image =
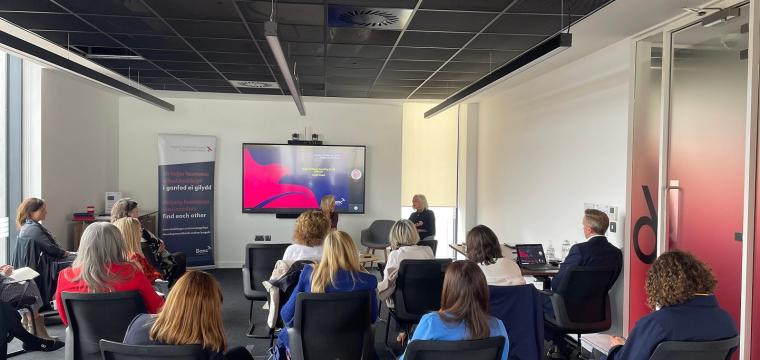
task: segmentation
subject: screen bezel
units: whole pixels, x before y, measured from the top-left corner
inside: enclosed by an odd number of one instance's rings
[[[283,146],[306,147],[342,147],[363,148],[363,161],[364,167],[362,179],[364,190],[362,194],[362,210],[358,212],[337,211],[338,214],[366,214],[366,208],[367,163],[366,159],[367,155],[366,145],[331,145],[293,144],[271,143],[242,143],[240,155],[241,155],[241,207],[242,213],[255,214],[299,214],[308,210],[315,210],[319,208],[299,208],[277,209],[246,209],[244,202],[244,178],[245,174],[244,169],[245,163],[244,152],[247,146],[254,145],[258,146],[262,145],[269,146]]]

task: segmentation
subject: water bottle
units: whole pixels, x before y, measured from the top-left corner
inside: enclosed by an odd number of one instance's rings
[[[566,240],[563,241],[561,251],[562,259],[564,259],[568,254],[570,250],[571,245],[570,241],[566,239]]]
[[[546,250],[546,256],[548,260],[552,260],[555,259],[555,250],[552,244],[549,244],[549,245]]]

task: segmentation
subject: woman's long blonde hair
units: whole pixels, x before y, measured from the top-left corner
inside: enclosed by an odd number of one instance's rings
[[[219,284],[210,274],[200,271],[188,271],[178,280],[172,289],[162,309],[151,327],[149,334],[150,339],[172,345],[199,344],[205,348],[217,352],[223,352],[227,346],[222,318],[221,309],[223,298]]]
[[[335,202],[335,198],[333,195],[329,194],[322,197],[320,202],[320,206],[321,210],[328,219],[330,219],[331,214],[334,210]]]
[[[335,274],[341,269],[348,271],[352,273],[363,272],[364,270],[360,265],[358,255],[358,251],[351,236],[347,232],[334,230],[330,232],[325,239],[323,246],[323,254],[321,260],[314,270],[311,280],[311,293],[324,293],[326,288],[335,281]]]
[[[119,230],[116,226],[106,222],[96,222],[87,226],[81,237],[78,254],[71,267],[79,269],[79,274],[69,281],[84,281],[93,293],[113,291],[111,284],[121,280],[119,275],[113,273],[109,267],[113,264],[130,264],[126,257],[125,243]]]
[[[406,219],[401,219],[394,223],[389,233],[389,241],[391,249],[395,250],[403,246],[409,246],[418,245],[420,238],[415,226],[412,222]]]
[[[117,220],[113,223],[119,230],[121,232],[125,245],[127,256],[131,256],[134,254],[144,256],[141,247],[141,225],[138,219],[129,217],[125,217]]]

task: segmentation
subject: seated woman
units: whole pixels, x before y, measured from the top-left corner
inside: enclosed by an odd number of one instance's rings
[[[16,225],[19,230],[16,249],[11,264],[16,268],[28,267],[38,272],[41,275],[34,279],[40,294],[43,306],[47,305],[55,294],[57,278],[60,270],[71,265],[74,255],[61,248],[53,236],[41,223],[47,216],[47,208],[44,200],[32,197],[24,199],[17,209]]]
[[[155,282],[155,280],[162,278],[160,273],[148,262],[143,254],[140,243],[141,239],[141,226],[138,220],[130,217],[128,217],[119,219],[113,223],[119,230],[124,241],[128,259],[137,265],[151,284]]]
[[[489,228],[483,225],[477,225],[468,232],[466,239],[466,250],[468,259],[478,264],[485,275],[488,285],[497,286],[523,285],[526,283],[517,264],[512,260],[503,256],[502,252],[502,248],[495,233]]]
[[[169,281],[169,285],[173,285],[186,270],[186,255],[181,252],[170,253],[165,247],[165,243],[143,227],[141,233],[141,246],[144,248],[143,253],[148,261],[158,270],[161,272],[163,279]],[[122,198],[117,201],[111,210],[111,223],[121,218],[130,217],[136,219],[140,217],[139,212],[138,203],[129,198]]]
[[[330,223],[322,212],[317,210],[308,210],[299,215],[295,223],[295,228],[293,238],[293,244],[287,247],[282,260],[294,262],[301,260],[309,260],[317,262],[321,259],[323,250],[322,246],[326,235],[330,229]]]
[[[424,239],[429,237],[433,238],[436,232],[435,219],[434,212],[428,208],[428,203],[424,194],[417,194],[413,196],[412,202],[412,206],[415,211],[411,213],[409,219],[416,227],[420,238]]]
[[[22,342],[22,347],[26,352],[36,351],[51,352],[64,347],[64,343],[55,339],[45,339],[34,336],[24,329],[20,321],[20,316],[17,310],[5,302],[0,302],[0,335],[5,334],[0,343],[0,359],[6,359],[8,339],[13,336]]]
[[[501,359],[506,360],[509,352],[509,339],[504,325],[501,320],[489,315],[489,292],[485,277],[479,267],[474,262],[466,260],[459,260],[449,265],[445,274],[441,298],[441,310],[423,315],[409,342],[420,340],[436,340],[445,341],[474,340],[500,336],[505,337],[505,343]]]
[[[97,222],[89,225],[82,234],[77,257],[72,266],[62,271],[58,279],[57,291],[55,297],[57,308],[64,325],[68,324],[61,296],[63,292],[88,293],[116,292],[137,290],[141,295],[148,312],[155,313],[159,310],[163,303],[163,299],[158,296],[141,270],[126,258],[125,244],[118,229],[113,224],[102,222]]]
[[[320,207],[322,212],[326,218],[330,221],[331,229],[337,229],[337,225],[339,216],[336,210],[336,206],[335,197],[332,195],[326,195],[322,197],[320,203]]]
[[[728,312],[720,307],[713,292],[718,283],[709,268],[689,253],[678,251],[672,251],[661,254],[648,270],[645,286],[648,306],[655,311],[637,321],[627,340],[619,337],[612,337],[608,359],[642,360],[649,359],[658,344],[665,341],[712,341],[730,338],[738,334],[735,322]]]
[[[376,294],[377,282],[375,276],[368,273],[359,265],[358,251],[352,238],[346,233],[342,231],[331,231],[324,241],[324,253],[320,262],[315,266],[307,265],[302,271],[295,289],[286,304],[282,306],[280,314],[286,327],[292,327],[295,314],[296,301],[298,293],[325,293],[363,291],[372,290],[371,300],[372,322],[376,321],[378,307]],[[278,358],[282,358],[283,351],[287,349],[288,343],[287,329],[283,328],[278,335],[277,354]]]
[[[209,274],[199,271],[189,271],[180,278],[170,292],[163,308],[157,315],[141,314],[134,318],[127,330],[123,342],[132,345],[174,345],[201,344],[210,360],[238,359],[245,360],[253,358],[245,348],[239,347],[227,349],[227,341],[225,337],[221,309],[223,298],[221,289],[217,281]]]
[[[35,299],[35,303],[31,305],[33,313],[23,312],[22,319],[22,324],[27,331],[32,332],[36,331],[36,335],[44,339],[53,339],[47,332],[43,317],[39,314],[39,310],[43,305],[39,291],[34,281],[15,282],[9,277],[15,269],[10,265],[2,265],[0,268],[0,301],[10,304],[18,303],[25,297],[30,297]]]

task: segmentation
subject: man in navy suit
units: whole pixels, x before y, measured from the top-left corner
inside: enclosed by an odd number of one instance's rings
[[[608,242],[605,234],[609,226],[609,219],[604,212],[593,209],[586,209],[582,221],[584,234],[586,241],[572,246],[564,261],[560,265],[559,272],[554,276],[551,282],[551,290],[555,291],[562,279],[566,275],[567,269],[573,266],[587,266],[610,267],[615,269],[615,280],[619,276],[623,265],[622,251]],[[550,352],[550,357],[556,357],[557,334],[547,328],[545,332],[545,339],[553,341],[555,346]],[[549,316],[555,316],[549,296],[544,295],[544,313]],[[607,286],[607,284],[599,284],[599,286]]]

